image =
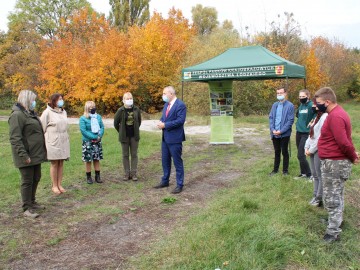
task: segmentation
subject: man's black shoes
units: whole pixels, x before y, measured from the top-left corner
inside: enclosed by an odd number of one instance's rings
[[[338,235],[336,236],[328,234],[325,234],[323,238],[324,241],[328,243],[331,243],[336,241],[340,241],[340,236]]]
[[[159,183],[159,184],[153,187],[153,188],[157,189],[166,188],[164,187],[169,187],[169,183]],[[178,186],[170,192],[173,194],[177,194],[181,192],[182,192],[182,187]]]
[[[181,192],[182,192],[182,187],[178,186],[171,192],[173,194],[177,194]]]
[[[269,173],[269,176],[273,176],[277,174],[279,172],[277,171],[271,171],[273,172]]]
[[[157,185],[152,188],[158,189],[168,187],[169,186],[168,182],[167,184],[161,183]]]

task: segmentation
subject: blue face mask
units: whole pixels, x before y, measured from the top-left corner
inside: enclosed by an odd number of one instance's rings
[[[64,101],[62,100],[58,100],[57,103],[57,107],[62,108],[64,104]]]
[[[281,101],[285,99],[285,96],[283,95],[277,95],[277,100]]]
[[[169,102],[169,98],[165,95],[163,95],[162,98],[164,102]]]
[[[34,100],[31,104],[29,108],[29,110],[34,110],[36,106],[36,101]]]

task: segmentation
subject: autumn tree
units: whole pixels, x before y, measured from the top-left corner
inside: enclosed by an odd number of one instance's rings
[[[305,63],[306,73],[306,85],[308,90],[313,94],[319,89],[322,87],[326,86],[328,82],[328,78],[325,73],[321,70],[320,63],[318,59],[315,54],[315,50],[311,47],[306,53],[306,59]]]
[[[93,100],[98,103],[100,109],[105,111],[118,103],[123,92],[127,91],[128,81],[124,65],[126,53],[123,51],[127,48],[126,39],[124,35],[111,28],[103,16],[99,16],[95,13],[85,9],[70,17],[70,19],[64,23],[52,45],[43,44],[41,57],[42,61],[41,72],[42,86],[38,89],[41,94],[41,98],[44,100],[54,92],[58,92],[63,94],[67,100],[76,110],[76,106],[80,106],[81,111],[83,103],[87,100]]]
[[[300,24],[296,21],[293,13],[289,12],[284,12],[282,15],[278,13],[276,20],[271,21],[269,25],[270,29],[268,32],[262,32],[255,34],[252,38],[252,43],[261,45],[278,55],[288,60],[301,65],[304,65],[306,56],[304,56],[303,52],[306,42],[301,39],[301,29]],[[289,90],[289,96],[292,101],[296,101],[298,90],[304,88],[303,80],[290,80],[285,82],[284,80],[265,80],[259,84],[260,89],[256,90],[262,92],[263,99],[268,99],[272,100],[274,91],[277,87],[287,86]]]
[[[0,32],[0,92],[3,91],[5,84],[5,78],[6,80],[4,66],[2,62],[2,60],[7,53],[7,49],[4,45],[6,40],[6,36],[5,32],[1,31]]]
[[[348,83],[353,80],[353,73],[352,68],[355,58],[351,51],[346,48],[343,43],[336,40],[331,40],[327,38],[321,36],[311,39],[310,45],[319,61],[321,71],[328,76],[329,80],[328,83],[334,90],[339,98],[343,99],[347,98],[347,91]]]
[[[219,23],[217,19],[218,14],[216,9],[212,7],[204,7],[200,4],[195,5],[191,10],[193,23],[197,30],[200,35],[203,35],[210,34],[213,29],[217,27]]]
[[[0,69],[2,85],[2,91],[9,92],[16,94],[23,89],[33,89],[38,83],[38,65],[40,61],[40,53],[39,44],[41,40],[41,36],[37,33],[32,24],[24,22],[20,22],[16,24],[11,24],[7,34],[3,36],[3,40],[0,44]]]
[[[120,30],[127,31],[129,27],[134,26],[132,25],[144,26],[146,22],[150,20],[149,4],[150,0],[108,0],[111,7],[110,16],[109,16],[113,26],[117,27]]]
[[[270,32],[262,32],[255,34],[253,38],[253,43],[260,44],[268,49],[284,58],[291,60],[289,61],[298,62],[304,59],[299,59],[299,55],[301,55],[302,48],[304,43],[301,39],[301,27],[299,23],[294,19],[294,13],[284,12],[283,16],[278,14],[277,19],[270,23]]]
[[[231,20],[225,20],[224,22],[223,20],[221,27],[224,29],[230,30],[234,30],[234,28],[233,24]]]
[[[240,46],[240,38],[238,33],[231,28],[227,27],[218,27],[209,34],[204,36],[198,35],[194,38],[192,40],[191,44],[187,47],[186,55],[182,64],[182,68],[198,64],[214,57],[224,52],[229,48]],[[208,115],[209,111],[209,92],[207,83],[199,83],[193,82],[193,83],[184,83],[184,98],[190,111],[201,114]]]
[[[41,35],[50,39],[52,39],[55,35],[60,26],[61,19],[67,20],[72,13],[76,10],[81,9],[85,7],[90,8],[91,6],[87,0],[17,0],[15,7],[15,12],[11,13],[9,19],[10,24],[16,24],[20,22],[27,22],[35,27],[36,31]]]
[[[181,66],[188,46],[195,33],[188,21],[179,10],[171,9],[168,15],[166,20],[159,14],[155,12],[150,21],[142,28],[135,26],[129,29],[129,70],[130,80],[135,97],[139,99],[141,103],[141,108],[149,112],[154,112],[160,110],[163,105],[161,98],[163,87],[180,82]]]
[[[52,92],[58,92],[64,94],[66,100],[73,106],[82,106],[83,102],[90,99],[96,101],[102,111],[115,111],[125,91],[131,91],[142,109],[151,112],[160,109],[162,88],[167,85],[178,81],[181,67],[181,63],[190,39],[195,35],[188,22],[179,11],[171,10],[167,20],[156,13],[146,26],[142,27],[134,26],[129,28],[128,34],[118,31],[110,26],[105,17],[98,17],[95,13],[91,13],[87,10],[83,10],[64,23],[52,45],[45,44],[42,48],[42,66],[41,73],[42,85],[39,89],[42,99],[46,99]]]
[[[352,69],[354,76],[353,80],[349,83],[349,85],[347,89],[347,93],[350,98],[354,98],[355,100],[360,101],[360,61],[353,63]],[[357,52],[356,54],[355,54],[359,59],[359,55]]]

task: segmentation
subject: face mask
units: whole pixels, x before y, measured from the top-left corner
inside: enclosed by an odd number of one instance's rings
[[[31,104],[29,108],[30,110],[34,110],[34,109],[36,106],[36,101],[34,100]]]
[[[130,100],[126,100],[125,99],[124,104],[129,107],[133,105],[133,99],[128,99]]]
[[[164,102],[169,102],[169,98],[165,95],[163,95],[162,98]]]
[[[325,113],[327,109],[327,108],[325,104],[326,103],[322,104],[317,104],[317,107],[319,111]]]
[[[308,100],[307,96],[306,98],[301,98],[299,99],[302,104],[305,104]]]
[[[57,103],[57,107],[62,108],[64,104],[64,101],[62,100],[58,100]]]
[[[314,114],[318,112],[316,108],[317,107],[312,107],[312,110]]]
[[[277,100],[281,101],[285,99],[285,96],[283,95],[277,95]]]
[[[91,114],[95,114],[96,112],[96,108],[92,108],[90,111]]]

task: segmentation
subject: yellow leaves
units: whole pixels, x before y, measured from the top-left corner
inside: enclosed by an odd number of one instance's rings
[[[325,73],[321,70],[319,61],[315,54],[315,50],[311,48],[310,49],[308,53],[307,51],[307,55],[305,63],[307,79],[307,89],[313,94],[321,87],[326,85],[328,81],[328,78]]]
[[[104,18],[91,14],[86,10],[82,10],[68,22],[64,22],[59,35],[52,45],[43,44],[41,56],[42,63],[40,76],[44,84],[37,89],[41,92],[41,98],[45,100],[54,92],[62,93],[72,106],[90,99],[103,102],[108,109],[116,107],[125,92],[130,90],[140,101],[146,101],[145,109],[149,111],[154,110],[161,104],[160,99],[162,87],[178,80],[182,59],[185,54],[185,50],[194,32],[189,25],[188,21],[183,17],[180,11],[170,10],[169,19],[163,19],[160,14],[155,14],[145,27],[134,26],[130,28],[127,34],[112,29]]]

